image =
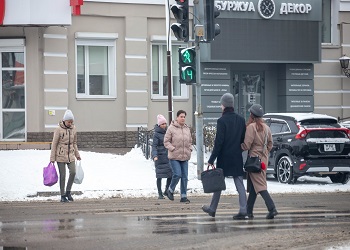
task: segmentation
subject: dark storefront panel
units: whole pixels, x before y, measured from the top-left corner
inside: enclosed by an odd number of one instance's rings
[[[225,61],[266,62],[320,62],[321,57],[320,52],[320,23],[316,21],[290,21],[242,19],[234,19],[219,19],[217,20],[220,25],[221,33],[211,44],[211,60]]]

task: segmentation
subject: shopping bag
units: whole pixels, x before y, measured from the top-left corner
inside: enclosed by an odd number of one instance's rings
[[[51,186],[57,183],[58,179],[58,175],[54,164],[51,161],[46,168],[45,166],[43,169],[43,181],[45,186]]]
[[[76,174],[74,179],[74,183],[79,184],[81,184],[84,178],[84,172],[81,165],[81,161],[78,161],[76,164]]]
[[[226,190],[225,178],[223,172],[224,171],[220,168],[216,168],[215,166],[212,166],[212,169],[209,169],[209,165],[207,169],[207,170],[202,172],[201,175],[201,179],[204,191],[204,193],[212,193],[217,191]]]
[[[244,170],[247,172],[250,172],[257,173],[261,172],[261,158],[260,160],[259,156],[250,156],[248,155],[247,159],[244,166]]]

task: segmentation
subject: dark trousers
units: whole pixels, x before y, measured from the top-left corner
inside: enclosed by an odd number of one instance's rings
[[[75,175],[76,174],[75,161],[68,163],[61,162],[57,162],[58,167],[60,176],[59,175],[60,181],[60,192],[62,196],[65,195],[65,185],[66,173],[66,169],[65,165],[67,164],[67,166],[69,170],[69,176],[66,188],[66,191],[71,191],[72,186],[74,181]]]
[[[157,178],[157,185],[158,193],[159,195],[163,194],[161,186],[162,178]],[[167,191],[171,182],[171,178],[172,180],[171,176],[170,178],[167,178],[166,187],[165,186],[165,191]]]
[[[251,181],[246,183],[248,183],[249,187],[246,189],[250,191],[249,192],[247,203],[247,214],[253,214],[253,210],[257,195],[257,194]],[[264,190],[259,192],[265,202],[265,204],[269,212],[275,208],[275,205],[272,199],[267,190]]]

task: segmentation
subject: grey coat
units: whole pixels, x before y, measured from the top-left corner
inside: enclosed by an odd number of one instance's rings
[[[168,178],[172,177],[172,171],[170,163],[168,157],[168,152],[166,148],[164,146],[164,137],[166,130],[161,128],[157,125],[155,125],[154,129],[154,133],[152,147],[152,158],[153,160],[156,156],[159,160],[155,161],[155,166],[156,178]]]

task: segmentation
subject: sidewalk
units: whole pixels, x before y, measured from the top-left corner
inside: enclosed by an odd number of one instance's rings
[[[100,153],[107,153],[119,155],[124,155],[129,152],[130,152],[132,148],[79,148],[79,151],[84,151]]]

